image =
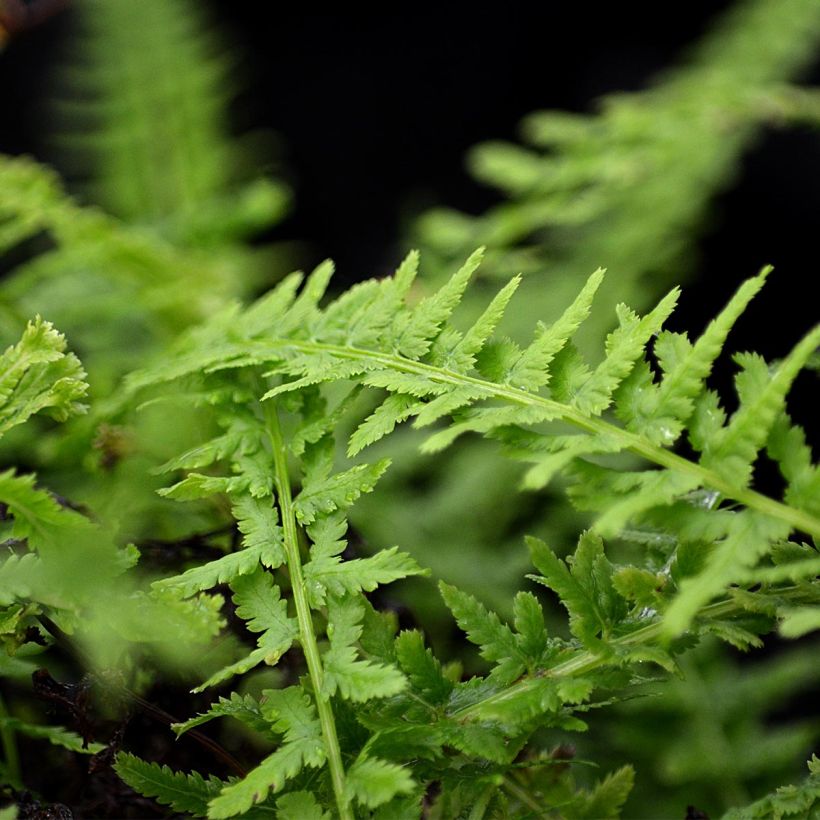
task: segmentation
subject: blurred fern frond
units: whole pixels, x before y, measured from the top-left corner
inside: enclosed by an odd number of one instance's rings
[[[727,189],[736,177],[741,158],[767,126],[820,120],[816,93],[787,84],[816,58],[820,31],[820,6],[812,0],[749,0],[734,7],[691,52],[686,63],[661,75],[646,90],[608,95],[599,102],[598,110],[588,115],[549,110],[533,113],[521,123],[522,143],[493,142],[477,146],[468,157],[471,173],[481,182],[499,190],[505,201],[476,216],[442,208],[425,213],[417,224],[414,241],[441,264],[462,257],[478,244],[487,245],[487,272],[504,277],[519,271],[532,275],[525,278],[526,306],[514,319],[522,325],[555,318],[555,306],[574,292],[590,270],[604,264],[611,273],[605,298],[615,292],[639,309],[651,303],[668,281],[680,281],[697,260],[696,240],[717,193]],[[596,345],[607,329],[602,326],[587,328],[586,344]]]
[[[71,58],[60,68],[55,109],[61,127],[56,137],[66,159],[85,180],[84,188],[91,199],[127,222],[150,222],[171,236],[187,242],[211,244],[242,237],[278,222],[288,208],[289,194],[283,183],[258,176],[250,148],[231,135],[228,107],[236,93],[233,75],[236,49],[227,50],[200,5],[184,0],[79,0],[75,3]]]

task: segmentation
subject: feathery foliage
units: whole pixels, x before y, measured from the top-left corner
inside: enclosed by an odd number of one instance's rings
[[[480,176],[505,190],[509,202],[477,218],[432,215],[420,231],[436,272],[480,242],[489,243],[486,262],[477,251],[437,290],[418,275],[419,255],[410,253],[393,277],[361,283],[331,301],[332,264],[291,276],[250,307],[229,303],[259,282],[258,258],[241,242],[280,217],[287,195],[278,183],[257,179],[224,124],[230,69],[195,5],[179,0],[77,0],[77,53],[60,79],[83,102],[61,103],[63,159],[81,174],[76,187],[112,215],[73,202],[53,174],[29,160],[0,158],[0,248],[29,258],[11,276],[0,306],[0,331],[15,341],[23,318],[41,312],[65,327],[92,375],[92,413],[83,418],[86,374],[49,323],[36,319],[0,358],[0,435],[42,478],[0,471],[0,521],[7,551],[0,563],[0,671],[14,697],[39,663],[70,652],[91,676],[55,690],[79,731],[14,716],[0,698],[0,781],[19,792],[27,786],[14,738],[27,736],[94,757],[90,769],[113,767],[124,783],[174,812],[206,817],[356,818],[615,817],[664,789],[679,812],[694,788],[731,817],[812,817],[818,800],[816,757],[804,783],[777,788],[792,761],[804,759],[818,733],[810,719],[764,731],[774,705],[814,680],[805,654],[785,653],[739,672],[712,648],[714,638],[738,650],[757,648],[774,629],[787,641],[820,628],[818,473],[803,430],[788,416],[788,394],[801,369],[815,365],[820,332],[816,327],[778,362],[737,354],[736,398],[715,392],[710,375],[734,324],[763,286],[769,270],[746,282],[697,339],[665,329],[678,297],[677,288],[651,306],[647,281],[680,266],[682,247],[762,122],[815,117],[814,93],[781,85],[806,63],[820,20],[807,0],[745,4],[678,70],[644,93],[607,99],[597,116],[536,115],[525,126],[533,150],[493,145],[476,153]],[[233,771],[202,774],[140,759],[120,730],[103,749],[85,723],[87,687],[115,679],[145,693],[156,667],[170,666],[192,689],[192,716],[166,717],[180,743],[199,742]],[[527,565],[494,542],[492,552],[473,551],[467,572],[454,547],[515,520],[514,483],[540,508],[546,487],[566,486],[586,529],[566,556],[539,508],[530,515]],[[417,558],[431,542],[441,600],[476,653],[449,663],[441,636],[400,625],[382,586],[425,582]],[[438,471],[420,507],[409,490],[418,463],[406,455],[421,434],[423,460],[438,454]],[[470,279],[512,268],[523,270],[489,299]],[[782,475],[782,492],[763,494],[757,479],[773,463]],[[241,763],[199,730],[229,737]],[[67,433],[34,419],[37,414],[69,422]],[[557,286],[543,292],[535,271],[550,273]],[[646,743],[647,717],[665,742]],[[72,490],[70,502],[42,488],[44,484]],[[601,775],[585,776],[587,757],[602,764]]]
[[[680,283],[698,265],[698,236],[715,221],[715,199],[738,180],[744,157],[768,129],[817,123],[817,89],[794,85],[811,65],[820,39],[820,14],[813,0],[739,0],[714,19],[700,41],[688,46],[681,61],[637,91],[608,93],[589,114],[542,110],[524,118],[520,143],[495,141],[475,147],[467,157],[471,175],[499,192],[500,203],[476,215],[442,207],[423,213],[405,242],[423,249],[426,272],[418,286],[421,293],[441,281],[477,245],[487,245],[486,259],[464,307],[470,317],[478,316],[498,280],[523,271],[515,310],[507,312],[502,330],[519,341],[540,321],[554,322],[594,269],[605,265],[609,272],[600,287],[599,304],[623,302],[642,312],[671,284]],[[391,539],[414,543],[413,554],[438,575],[452,579],[497,608],[509,607],[520,574],[526,570],[526,554],[521,548],[522,528],[537,514],[541,531],[557,544],[569,544],[577,528],[586,525],[563,504],[563,493],[551,491],[539,498],[540,515],[527,498],[510,499],[502,489],[519,480],[520,470],[510,461],[490,466],[480,451],[464,443],[446,460],[418,459],[414,440],[402,441],[401,466],[385,476],[384,491],[403,499],[388,526],[375,498],[364,499],[351,520],[369,542]],[[611,328],[611,312],[596,310],[582,326],[574,341],[585,355],[594,356]],[[430,626],[441,627],[433,601],[418,594],[412,599]],[[476,567],[492,561],[499,547],[509,556],[490,582]],[[491,521],[475,512],[476,508],[495,511]],[[445,553],[438,546],[443,535],[453,547]]]
[[[544,803],[571,817],[615,816],[632,788],[631,768],[613,773],[591,793],[575,787],[570,777],[537,775],[556,763],[543,748],[523,772],[511,767],[540,731],[581,731],[594,700],[644,682],[647,668],[677,673],[679,655],[705,634],[744,648],[760,645],[760,635],[818,610],[817,552],[789,538],[820,532],[812,486],[818,474],[799,431],[785,415],[788,388],[820,343],[820,329],[813,330],[774,366],[748,353],[738,357],[738,408],[728,417],[707,378],[734,321],[762,286],[769,270],[746,282],[698,339],[662,329],[679,295],[674,290],[643,317],[621,304],[601,362],[591,366],[571,341],[589,313],[603,274],[597,271],[553,325],[540,324],[526,348],[493,334],[516,283],[506,286],[468,330],[460,331],[453,316],[481,257],[476,251],[441,289],[417,304],[407,300],[418,259],[412,254],[391,278],[364,282],[321,307],[332,268],[323,263],[299,286],[292,276],[246,311],[231,310],[181,338],[170,354],[129,379],[126,393],[137,396],[168,383],[184,383],[244,434],[222,436],[169,462],[171,473],[228,461],[231,471],[189,472],[164,492],[183,501],[225,492],[236,511],[263,499],[277,508],[265,525],[275,557],[223,561],[158,582],[184,596],[206,583],[228,582],[248,631],[261,634],[256,650],[232,663],[200,688],[246,671],[261,661],[274,665],[295,641],[302,647],[308,674],[301,685],[265,693],[269,703],[287,695],[300,703],[299,735],[288,721],[268,725],[284,736],[275,752],[209,803],[209,817],[226,817],[274,802],[290,781],[301,794],[308,769],[326,770],[309,790],[320,807],[332,796],[339,815],[390,805],[416,816],[425,783],[443,784],[436,811],[448,817],[465,810],[509,812]],[[530,464],[523,488],[542,487],[559,473],[570,479],[573,501],[596,517],[572,556],[563,561],[541,539],[527,539],[536,583],[555,594],[569,614],[569,638],[549,634],[542,604],[530,591],[516,595],[511,625],[470,595],[442,582],[443,600],[490,668],[489,675],[459,682],[433,657],[418,632],[392,633],[361,593],[420,571],[409,557],[390,549],[344,563],[345,510],[373,486],[388,465],[384,461],[337,469],[333,428],[364,387],[378,390],[384,401],[349,434],[349,454],[356,454],[412,417],[416,427],[434,427],[421,449],[437,453],[465,434],[478,434],[501,443],[509,454]],[[258,727],[268,714],[281,721],[277,708],[231,698],[186,726],[229,714]],[[764,452],[784,464],[784,498],[767,497],[754,489],[754,465]],[[621,537],[635,532],[654,545],[637,565],[613,564],[602,537]],[[354,740],[337,716],[352,708],[361,729]],[[777,442],[785,436],[801,445],[787,457]]]

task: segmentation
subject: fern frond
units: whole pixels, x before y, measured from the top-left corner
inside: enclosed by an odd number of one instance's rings
[[[742,808],[731,809],[723,815],[723,820],[754,820],[771,817],[775,820],[796,816],[810,818],[820,804],[820,760],[814,754],[808,762],[809,775],[802,783],[778,788],[776,792]]]
[[[59,75],[59,96],[53,105],[61,128],[55,137],[77,175],[84,176],[91,199],[128,222],[153,222],[176,239],[210,243],[265,228],[284,214],[290,196],[284,186],[271,180],[256,180],[237,196],[232,191],[247,175],[250,158],[228,131],[227,103],[235,93],[229,53],[217,44],[217,34],[200,7],[185,0],[147,0],[137,8],[127,3],[81,0],[74,8],[70,43],[71,53]]]
[[[215,673],[193,691],[198,692],[222,682],[238,674],[243,674],[262,662],[274,666],[297,638],[299,633],[297,622],[287,614],[287,601],[280,597],[280,590],[269,573],[262,570],[257,564],[249,574],[235,575],[230,585],[234,592],[233,600],[237,607],[237,615],[244,620],[249,631],[262,634],[257,639],[257,648],[246,657],[227,666]]]
[[[422,447],[425,452],[439,451],[467,432],[498,437],[517,456],[533,463],[524,485],[539,488],[561,471],[575,478],[574,498],[580,506],[599,512],[598,530],[611,535],[673,505],[684,517],[679,528],[687,540],[710,539],[715,545],[705,568],[697,577],[681,585],[681,599],[670,611],[670,632],[683,631],[700,606],[746,572],[794,529],[820,534],[820,522],[809,511],[763,496],[748,487],[753,464],[773,433],[795,436],[782,421],[787,390],[820,341],[820,328],[809,333],[771,374],[760,358],[739,357],[743,369],[737,380],[740,408],[725,422],[704,379],[733,322],[762,284],[767,272],[743,285],[719,316],[692,345],[682,334],[660,334],[655,345],[661,368],[660,377],[653,376],[644,359],[647,346],[670,313],[679,295],[674,290],[643,318],[626,308],[618,308],[620,324],[608,340],[603,361],[595,369],[574,369],[572,388],[564,377],[559,398],[542,390],[558,357],[559,368],[580,355],[574,349],[569,360],[559,355],[587,312],[601,275],[596,273],[556,326],[540,328],[529,348],[512,349],[489,368],[487,359],[463,359],[463,371],[451,356],[448,368],[438,362],[444,339],[463,339],[448,321],[478,260],[475,255],[434,298],[411,307],[395,304],[395,314],[387,319],[370,309],[392,283],[386,279],[364,293],[351,316],[361,330],[368,326],[368,348],[336,342],[346,312],[332,303],[323,311],[316,307],[317,294],[325,289],[326,276],[305,296],[313,318],[299,308],[300,324],[280,323],[276,331],[245,338],[252,357],[218,360],[220,337],[207,332],[208,346],[182,348],[186,363],[183,371],[178,362],[134,378],[133,385],[192,373],[197,366],[220,367],[274,366],[270,373],[286,380],[310,370],[389,391],[387,401],[353,434],[349,447],[353,452],[387,433],[401,419],[415,415],[419,425],[452,413],[453,420],[429,437]],[[359,466],[333,477],[326,472],[309,479],[295,503],[296,514],[306,523],[370,488],[383,463],[373,467]],[[702,487],[745,506],[728,529],[724,515],[707,516],[709,528],[703,529],[703,511],[685,501]],[[592,464],[594,456],[628,451],[653,465],[653,469],[616,472]],[[704,453],[698,462],[687,460],[668,449],[688,429],[692,443]],[[802,481],[813,481],[814,469],[803,451],[785,468]],[[559,420],[576,428],[576,434],[553,433],[541,423]],[[193,493],[205,479],[193,476],[172,493]],[[398,338],[413,330],[412,355],[404,355]],[[321,336],[327,326],[322,317],[336,310],[331,340]],[[613,400],[614,417],[599,418]],[[783,451],[775,438],[774,452]],[[320,497],[324,508],[310,499]]]
[[[368,808],[376,808],[390,801],[397,795],[411,793],[415,788],[415,783],[407,769],[377,758],[360,756],[347,771],[347,785],[350,797]]]
[[[322,696],[329,697],[338,692],[341,697],[355,701],[362,701],[394,695],[406,686],[406,678],[394,667],[356,658],[357,652],[353,644],[361,637],[364,608],[353,595],[342,598],[328,598],[328,635],[330,646],[322,657],[325,672]]]
[[[791,0],[776,6],[763,0],[749,0],[732,8],[687,55],[685,62],[655,79],[645,90],[607,95],[591,113],[536,111],[522,122],[520,143],[494,142],[475,147],[468,156],[472,175],[504,193],[504,201],[476,216],[438,207],[420,216],[413,237],[438,277],[479,243],[487,244],[485,276],[503,276],[509,270],[524,271],[524,299],[513,320],[519,330],[527,330],[538,320],[553,320],[561,311],[555,295],[573,295],[591,270],[603,262],[614,274],[601,293],[605,302],[621,299],[642,310],[658,294],[669,271],[684,272],[692,265],[691,239],[703,227],[711,200],[733,180],[743,154],[761,130],[774,121],[781,126],[800,110],[816,123],[817,106],[797,102],[814,91],[788,85],[812,61],[820,35],[820,15],[810,0]],[[587,325],[584,340],[592,345],[601,340],[609,328],[595,320]]]
[[[244,724],[258,731],[266,733],[270,732],[270,723],[263,714],[259,701],[250,695],[242,696],[233,691],[229,698],[222,697],[205,712],[183,722],[172,724],[172,728],[177,737],[194,728],[219,717],[232,717]]]
[[[13,427],[23,423],[33,414],[44,411],[59,421],[65,421],[69,416],[83,412],[88,408],[80,402],[88,390],[85,373],[79,361],[73,353],[66,353],[66,339],[48,322],[44,321],[38,316],[33,322],[29,322],[19,342],[5,350],[0,357],[0,437]]]
[[[120,752],[114,765],[115,772],[132,788],[142,794],[153,798],[162,804],[170,806],[176,811],[188,813],[198,817],[207,817],[208,802],[218,794],[225,783],[212,776],[206,779],[197,773],[186,774],[172,771],[169,767],[146,762],[128,753]]]
[[[281,820],[333,820],[328,812],[324,812],[311,794],[303,791],[286,793],[276,801],[277,817]]]
[[[272,722],[273,728],[284,735],[284,741],[280,748],[267,757],[241,781],[223,787],[219,795],[210,799],[207,816],[213,820],[232,817],[247,812],[254,804],[263,803],[270,792],[277,792],[304,767],[317,768],[323,765],[327,753],[321,739],[320,725],[315,715],[315,710],[300,686],[281,690],[266,690],[263,711]]]

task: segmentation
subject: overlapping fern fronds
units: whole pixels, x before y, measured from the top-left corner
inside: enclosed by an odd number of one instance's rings
[[[85,206],[66,194],[55,173],[27,158],[0,157],[0,251],[13,265],[5,278],[0,310],[0,338],[13,339],[26,317],[38,313],[49,316],[68,333],[88,369],[94,396],[110,396],[120,378],[174,338],[180,331],[214,313],[228,299],[242,296],[275,279],[284,254],[280,246],[252,247],[244,241],[282,218],[288,197],[285,188],[252,166],[252,155],[232,136],[228,112],[233,90],[218,33],[206,24],[199,8],[182,0],[152,0],[140,4],[89,0],[71,5],[75,24],[67,29],[74,58],[61,66],[57,79],[59,135],[63,148],[57,160],[93,177],[81,192],[97,206]],[[83,420],[57,443],[52,435],[30,428],[3,443],[6,458],[23,456],[54,486],[70,484],[73,498],[130,527],[134,538],[150,531],[153,538],[185,527],[160,521],[161,511],[141,459],[153,458],[154,466],[169,456],[179,436],[202,421],[180,416],[178,426],[100,431],[95,421]],[[102,458],[89,460],[87,448],[93,441]]]
[[[704,633],[748,649],[777,623],[786,637],[810,628],[820,602],[817,551],[789,538],[799,533],[818,535],[817,474],[801,430],[790,423],[784,405],[789,386],[820,342],[818,327],[772,368],[748,353],[738,358],[738,408],[728,419],[706,381],[734,321],[763,285],[768,270],[745,283],[698,339],[662,330],[679,294],[675,289],[644,317],[621,304],[601,363],[589,365],[570,341],[589,314],[603,274],[598,270],[553,325],[540,324],[526,348],[494,334],[520,280],[505,285],[473,324],[461,331],[451,319],[482,256],[477,251],[442,288],[416,304],[408,299],[419,258],[411,253],[392,278],[363,282],[321,308],[333,267],[323,263],[305,280],[296,273],[248,309],[231,308],[185,337],[162,361],[128,380],[129,394],[170,382],[186,383],[196,398],[220,409],[224,433],[166,464],[184,475],[163,493],[183,501],[227,494],[245,540],[241,550],[156,584],[184,597],[226,582],[257,646],[201,685],[211,686],[264,662],[274,665],[296,640],[302,645],[311,686],[267,692],[271,704],[233,697],[178,728],[182,731],[217,716],[231,716],[282,737],[278,749],[240,782],[225,784],[207,805],[210,818],[276,805],[272,791],[304,801],[302,771],[324,769],[311,794],[319,806],[334,802],[343,818],[353,802],[372,809],[382,804],[418,817],[421,786],[441,782],[440,812],[479,806],[566,806],[567,816],[611,816],[624,802],[631,786],[631,768],[619,770],[590,794],[573,790],[565,778],[539,780],[509,768],[537,729],[582,730],[592,696],[642,680],[647,661],[674,672],[677,655]],[[435,452],[471,432],[493,438],[531,465],[524,485],[539,488],[558,472],[572,477],[575,500],[597,516],[570,559],[561,561],[541,539],[528,539],[534,582],[554,591],[569,614],[569,640],[549,634],[541,604],[530,591],[516,595],[511,626],[470,595],[442,582],[443,600],[492,669],[487,677],[459,682],[437,662],[417,632],[395,633],[361,593],[419,571],[412,559],[391,549],[366,558],[340,562],[346,527],[343,512],[375,483],[387,465],[382,461],[334,470],[333,434],[364,387],[383,391],[383,401],[349,436],[348,455],[355,455],[413,417],[415,427],[435,427],[422,449]],[[626,528],[650,547],[639,563],[619,566],[608,558],[601,535],[621,535]],[[781,500],[753,490],[753,465],[763,450],[780,465],[787,487]],[[152,792],[169,803],[181,777],[152,768]],[[364,734],[337,731],[336,715],[345,700],[353,704]],[[123,757],[119,773],[136,786],[146,776],[139,764]],[[299,700],[302,716],[279,723],[281,698]],[[691,457],[674,452],[687,436]],[[310,752],[321,733],[324,753]],[[287,450],[298,465],[292,481]],[[551,760],[535,758],[532,774]]]
[[[42,626],[46,621],[64,633],[72,633],[91,662],[112,667],[121,661],[128,641],[148,643],[171,651],[176,661],[188,653],[183,647],[206,644],[222,625],[219,609],[221,599],[209,595],[183,602],[138,592],[123,576],[139,557],[133,547],[118,547],[110,532],[37,484],[34,475],[18,475],[14,469],[0,471],[0,532],[3,538],[0,559],[0,641],[4,649],[0,676],[18,684],[30,680],[36,657],[42,662],[55,637]],[[40,412],[61,422],[88,409],[81,401],[88,390],[84,369],[74,354],[66,351],[66,340],[52,325],[38,318],[28,324],[19,342],[0,355],[0,437]],[[24,777],[15,748],[15,734],[41,739],[78,753],[96,754],[104,747],[58,725],[37,724],[32,711],[20,716],[11,716],[0,699],[0,728],[3,738],[2,782],[23,790]],[[161,636],[150,626],[153,617],[162,617],[166,628]]]
[[[405,241],[422,249],[426,268],[416,288],[422,293],[441,283],[451,270],[478,245],[488,246],[477,284],[466,296],[466,313],[476,318],[498,278],[524,272],[515,310],[506,313],[503,330],[514,338],[523,339],[537,321],[554,321],[596,267],[608,267],[598,298],[602,304],[624,301],[640,312],[654,303],[671,283],[680,283],[698,268],[698,236],[716,221],[712,206],[717,196],[731,187],[741,171],[743,158],[768,129],[799,121],[818,122],[817,90],[791,85],[811,64],[820,42],[820,10],[812,0],[736,0],[726,15],[714,18],[700,41],[688,46],[683,60],[639,90],[607,95],[591,113],[537,112],[523,120],[521,142],[480,145],[469,156],[473,174],[500,192],[499,204],[475,216],[440,207],[424,214]],[[461,443],[446,459],[419,461],[414,442],[400,437],[389,445],[398,465],[384,478],[391,497],[402,499],[388,530],[375,498],[367,497],[351,516],[366,541],[377,543],[391,537],[414,543],[413,554],[439,574],[466,586],[485,602],[500,609],[508,605],[528,558],[520,547],[522,532],[536,527],[564,550],[585,520],[568,509],[560,492],[551,487],[537,499],[504,496],[504,488],[519,481],[520,467],[508,461],[489,465],[470,443]],[[611,311],[593,311],[574,340],[585,356],[595,357],[612,325]],[[413,602],[434,622],[435,603],[419,596]],[[480,567],[490,562],[497,566],[490,584]],[[495,561],[499,548],[507,558],[500,566]],[[439,549],[443,538],[452,548]]]
[[[700,607],[733,583],[755,583],[757,566],[793,533],[819,534],[818,477],[801,429],[790,422],[784,401],[792,382],[820,344],[820,328],[813,329],[781,362],[771,366],[753,354],[737,356],[739,407],[728,419],[718,395],[707,387],[707,378],[734,321],[762,286],[768,271],[746,282],[697,340],[662,329],[679,296],[676,288],[643,317],[624,305],[617,306],[618,325],[607,338],[604,360],[590,366],[570,341],[589,313],[603,274],[598,270],[553,325],[539,324],[527,347],[492,335],[519,280],[506,284],[469,329],[460,333],[449,320],[481,258],[477,251],[441,289],[412,307],[405,300],[417,269],[418,257],[411,253],[392,279],[361,283],[321,310],[318,304],[331,276],[329,264],[315,270],[297,297],[298,277],[290,276],[272,294],[243,313],[229,312],[188,338],[156,370],[130,380],[133,386],[214,369],[265,365],[269,376],[284,379],[262,396],[265,401],[312,385],[345,380],[387,391],[387,398],[351,435],[347,452],[354,455],[412,417],[417,428],[439,425],[421,446],[425,452],[438,452],[466,433],[478,433],[501,441],[508,451],[531,465],[523,480],[526,488],[544,487],[557,472],[571,476],[574,503],[594,513],[596,531],[613,536],[628,526],[658,535],[674,536],[676,547],[666,558],[685,562],[678,593],[664,617],[667,634],[681,634]],[[753,466],[763,451],[779,465],[786,485],[783,500],[767,497],[753,490]],[[793,547],[794,563],[762,572],[796,581],[817,569],[817,558]],[[639,457],[630,470],[604,465],[621,452]],[[694,454],[688,458],[674,450],[686,441]],[[647,361],[651,340],[659,373]]]

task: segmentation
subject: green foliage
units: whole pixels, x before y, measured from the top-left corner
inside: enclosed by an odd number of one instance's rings
[[[210,776],[207,780],[197,773],[186,775],[172,772],[169,767],[145,762],[130,754],[120,754],[116,764],[116,770],[119,776],[134,789],[147,796],[152,797],[162,804],[171,806],[175,811],[187,813],[197,817],[205,817],[209,800],[218,794],[223,785],[218,779]]]
[[[519,348],[489,334],[512,287],[487,308],[494,320],[460,333],[452,318],[480,256],[474,255],[439,292],[416,304],[404,301],[418,261],[411,255],[394,277],[364,283],[320,308],[331,267],[317,267],[298,294],[290,279],[244,312],[219,317],[181,338],[171,353],[129,379],[128,392],[136,397],[174,382],[196,383],[196,400],[218,408],[226,430],[229,418],[241,420],[242,436],[221,436],[168,463],[172,472],[210,464],[213,474],[190,473],[168,493],[184,501],[227,492],[236,516],[274,501],[280,513],[255,524],[270,534],[277,560],[228,563],[157,583],[188,596],[203,583],[228,582],[247,630],[261,634],[258,649],[205,682],[200,690],[263,661],[273,665],[295,640],[304,652],[308,676],[285,691],[300,702],[299,735],[287,719],[277,724],[264,700],[222,699],[208,712],[178,727],[179,732],[217,716],[233,716],[258,730],[285,734],[280,746],[243,780],[226,787],[210,804],[209,817],[227,817],[270,802],[291,781],[305,793],[305,769],[323,769],[327,779],[308,788],[321,807],[332,793],[340,816],[354,816],[355,807],[405,806],[408,816],[418,816],[417,787],[441,782],[440,812],[517,811],[545,799],[566,817],[615,816],[632,788],[632,770],[620,769],[589,792],[562,775],[550,788],[510,778],[513,765],[543,731],[583,731],[595,697],[609,697],[645,681],[647,667],[678,673],[680,654],[706,634],[747,649],[780,622],[786,635],[797,612],[814,612],[820,600],[816,550],[786,539],[801,532],[820,532],[812,506],[764,496],[752,488],[753,466],[773,435],[783,435],[787,389],[820,340],[815,329],[773,368],[748,355],[739,358],[738,409],[727,419],[706,381],[727,332],[767,274],[747,282],[697,341],[661,329],[677,298],[676,290],[643,318],[622,305],[601,364],[564,369],[581,358],[569,339],[589,313],[599,272],[553,326],[541,325],[529,347]],[[346,508],[372,489],[388,462],[337,467],[332,427],[319,422],[352,411],[361,388],[380,390],[384,403],[348,434],[353,449],[388,432],[402,417],[437,426],[422,448],[436,451],[473,432],[499,441],[512,456],[534,464],[524,486],[540,486],[557,473],[569,477],[575,502],[598,513],[594,529],[583,534],[573,555],[562,561],[541,539],[528,539],[536,581],[556,594],[569,615],[569,639],[550,634],[541,602],[529,591],[515,596],[512,626],[472,596],[442,582],[442,598],[490,668],[486,677],[454,679],[426,647],[420,633],[406,630],[393,639],[361,592],[420,571],[414,561],[393,549],[343,562]],[[612,563],[601,536],[628,538],[636,533],[656,546],[631,565]],[[784,478],[815,475],[807,449],[791,457]],[[352,735],[338,716],[351,708],[361,728]],[[688,459],[673,449],[686,435],[696,455]],[[260,542],[247,538],[237,556]],[[657,371],[649,364],[653,338]],[[632,460],[610,460],[625,451]]]
[[[519,142],[493,141],[473,148],[466,161],[474,179],[498,192],[498,203],[475,215],[440,206],[424,213],[410,228],[406,247],[421,247],[427,271],[416,287],[422,296],[439,283],[478,245],[488,246],[477,284],[466,297],[466,315],[477,317],[497,282],[522,271],[516,308],[505,315],[501,331],[520,343],[540,321],[551,325],[594,269],[605,265],[609,272],[599,288],[599,305],[622,301],[643,313],[667,288],[698,269],[699,239],[720,218],[718,197],[740,178],[745,157],[769,130],[818,124],[817,90],[794,84],[812,63],[820,37],[820,13],[814,0],[739,0],[712,21],[700,40],[686,47],[682,60],[634,91],[609,93],[588,112],[535,111],[522,121]],[[375,498],[365,499],[352,514],[352,522],[373,544],[393,540],[413,545],[413,554],[436,574],[464,587],[485,602],[506,611],[528,560],[521,546],[525,525],[566,549],[587,521],[567,508],[561,492],[542,493],[536,510],[527,498],[511,499],[504,489],[521,478],[520,467],[489,461],[481,450],[464,443],[446,459],[419,458],[413,435],[386,449],[401,464],[385,477],[384,490],[402,499],[388,525]],[[609,311],[594,311],[573,340],[583,354],[593,358],[612,327]],[[586,379],[583,362],[568,348],[558,355],[562,366],[552,375],[551,388],[557,397],[565,380]],[[415,589],[412,601],[429,628],[442,629],[444,619],[432,597]],[[671,422],[677,417],[659,414],[655,422],[659,433]],[[496,564],[492,582],[476,566]],[[475,513],[476,508],[496,511],[492,519]],[[389,407],[401,407],[402,398],[396,397]],[[438,548],[443,537],[451,549]],[[499,550],[508,558],[497,564]]]
[[[111,760],[124,783],[175,812],[211,818],[590,818],[631,816],[630,793],[650,807],[663,790],[679,814],[692,788],[733,817],[812,817],[820,794],[816,757],[803,784],[778,787],[782,773],[817,739],[811,720],[770,728],[771,708],[815,679],[805,654],[792,653],[740,670],[711,648],[714,638],[746,652],[775,630],[787,640],[820,628],[820,477],[803,430],[788,416],[788,393],[803,368],[815,367],[820,329],[814,328],[778,362],[737,354],[736,399],[714,391],[709,378],[731,330],[770,272],[748,280],[698,338],[663,329],[680,295],[676,288],[652,306],[646,277],[677,268],[682,246],[760,125],[772,116],[813,118],[812,94],[781,85],[805,63],[820,26],[816,5],[803,0],[746,4],[694,53],[690,64],[643,93],[606,99],[598,116],[537,115],[527,122],[532,150],[496,145],[476,154],[482,175],[507,191],[508,202],[477,218],[431,215],[420,229],[436,273],[483,242],[437,289],[411,252],[392,277],[363,282],[330,299],[332,263],[290,277],[250,306],[232,302],[259,283],[258,257],[241,242],[280,217],[287,196],[281,185],[257,178],[224,127],[227,67],[193,3],[78,0],[75,15],[83,53],[63,81],[84,99],[73,107],[61,103],[64,150],[94,172],[84,194],[115,216],[75,203],[52,174],[29,160],[0,158],[0,253],[28,243],[32,257],[11,274],[0,307],[0,331],[16,340],[23,317],[43,313],[69,329],[93,378],[92,412],[84,418],[85,372],[53,327],[38,317],[0,358],[0,436],[42,476],[0,472],[4,558],[0,566],[0,670],[15,692],[56,644],[103,681],[114,673],[138,690],[168,666],[197,694],[216,689],[213,702],[171,725],[176,737],[221,750],[198,730],[224,731],[249,767],[222,751],[235,776],[188,773],[133,756],[127,734],[106,749],[71,730],[12,715],[0,699],[1,781],[19,791],[27,784],[14,747],[19,735]],[[441,600],[477,652],[451,663],[442,636],[400,627],[382,587],[397,581],[400,600],[409,581],[433,595],[419,561],[430,542]],[[558,484],[578,510],[561,520],[586,528],[569,555],[543,518],[555,510],[543,491]],[[515,530],[515,482],[531,501],[528,566],[494,533]],[[408,487],[418,470],[406,428],[427,432],[419,450],[439,466],[421,506]],[[783,491],[763,494],[757,479],[766,459],[780,470]],[[523,269],[489,298],[471,278]],[[38,413],[70,425],[60,434],[30,418]],[[411,555],[372,533],[394,531]],[[155,561],[151,551],[170,543],[173,560]],[[586,776],[587,756],[603,764],[601,776]],[[555,287],[542,289],[533,271],[551,273]],[[616,292],[632,305],[600,310]],[[457,549],[475,539],[468,569]],[[532,587],[510,595],[528,568]],[[70,488],[70,504],[43,487]],[[507,460],[490,456],[486,438]]]
[[[71,51],[56,80],[57,98],[52,106],[60,127],[55,137],[75,175],[86,177],[89,197],[114,215],[132,223],[151,222],[165,234],[185,244],[220,244],[268,226],[280,218],[289,198],[283,186],[268,180],[254,180],[241,192],[235,189],[252,171],[252,158],[227,131],[224,102],[235,94],[230,55],[216,37],[201,8],[186,0],[148,0],[140,4],[80,0],[73,8]]]
[[[732,809],[724,815],[725,820],[739,820],[747,818],[772,818],[780,820],[785,817],[811,818],[815,813],[820,802],[820,762],[815,754],[807,764],[810,773],[803,783],[795,785],[781,787],[773,794],[740,809]]]

